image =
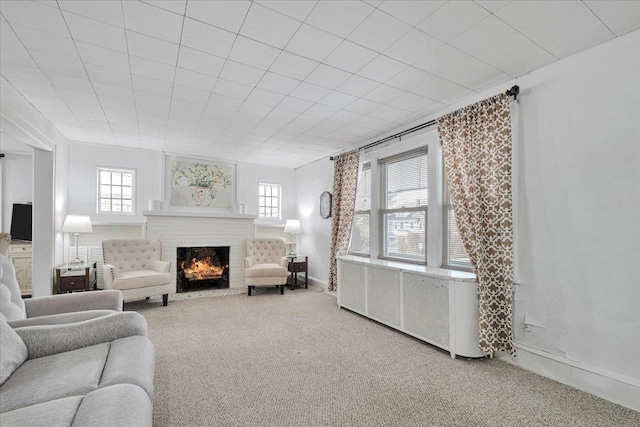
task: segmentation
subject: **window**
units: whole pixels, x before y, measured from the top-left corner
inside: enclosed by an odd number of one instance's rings
[[[350,253],[360,255],[370,255],[370,232],[371,188],[371,163],[365,163],[362,167],[358,183],[353,225],[352,228],[352,233],[350,245]]]
[[[259,217],[281,219],[281,186],[276,184],[259,183],[258,200],[258,209]]]
[[[381,160],[381,172],[382,198],[380,211],[382,222],[382,257],[419,262],[426,262],[426,232],[428,188],[426,147],[418,150]]]
[[[134,214],[134,171],[128,170],[98,168],[98,213],[113,213]]]
[[[471,270],[471,266],[469,257],[465,249],[459,232],[457,226],[451,202],[447,183],[446,176],[443,172],[443,195],[443,247],[442,251],[443,257],[442,263],[444,267]]]

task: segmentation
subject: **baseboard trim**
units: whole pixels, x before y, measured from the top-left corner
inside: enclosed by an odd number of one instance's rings
[[[308,277],[309,283],[309,284],[316,287],[320,287],[324,289],[326,291],[328,288],[328,283],[320,280],[311,276]]]
[[[518,351],[518,358],[515,359],[504,353],[497,354],[499,358],[522,368],[594,395],[629,408],[636,411],[640,411],[640,381],[597,367],[575,361],[522,344],[516,343],[516,347]]]

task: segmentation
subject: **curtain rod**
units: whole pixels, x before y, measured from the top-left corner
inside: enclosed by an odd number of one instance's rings
[[[362,146],[357,149],[360,150],[364,150],[384,143],[397,138],[401,138],[403,136],[425,128],[430,127],[438,123],[435,119],[424,123],[405,130],[395,134],[373,142]],[[518,85],[515,85],[506,91],[506,95],[513,96],[516,100],[520,89]],[[332,162],[334,159],[334,155],[329,158]]]

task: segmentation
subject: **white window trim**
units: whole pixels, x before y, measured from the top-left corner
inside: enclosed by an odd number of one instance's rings
[[[282,221],[283,196],[283,187],[281,184],[277,183],[259,182],[257,188],[257,212],[259,221]],[[278,187],[279,189],[278,212],[278,217],[268,216],[260,216],[260,186],[265,186]]]
[[[132,216],[136,215],[136,210],[137,206],[136,202],[137,194],[137,175],[135,169],[129,169],[105,166],[96,166],[96,213],[99,215],[123,215]],[[131,173],[132,175],[132,212],[112,211],[105,212],[101,210],[100,205],[100,184],[101,186],[100,175],[100,171]]]
[[[370,237],[369,246],[369,252],[359,252],[351,250],[351,241],[349,247],[349,255],[365,257],[369,258],[372,250],[371,231],[372,225],[371,218],[371,213],[372,209],[371,208],[368,210],[354,211],[354,216],[360,214],[360,215],[369,214],[369,233]],[[372,162],[368,161],[361,161],[359,165],[359,169],[358,180],[362,177],[365,169],[364,166],[368,164],[369,165],[367,170],[369,170],[370,181],[370,206],[373,207],[373,192],[372,181],[375,179],[372,172],[373,170],[373,166]],[[352,230],[351,236],[353,236],[353,228]]]

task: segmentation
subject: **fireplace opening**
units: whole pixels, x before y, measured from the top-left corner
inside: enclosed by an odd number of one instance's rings
[[[177,275],[176,280],[177,292],[183,292],[196,290],[229,288],[229,247],[177,247]]]

